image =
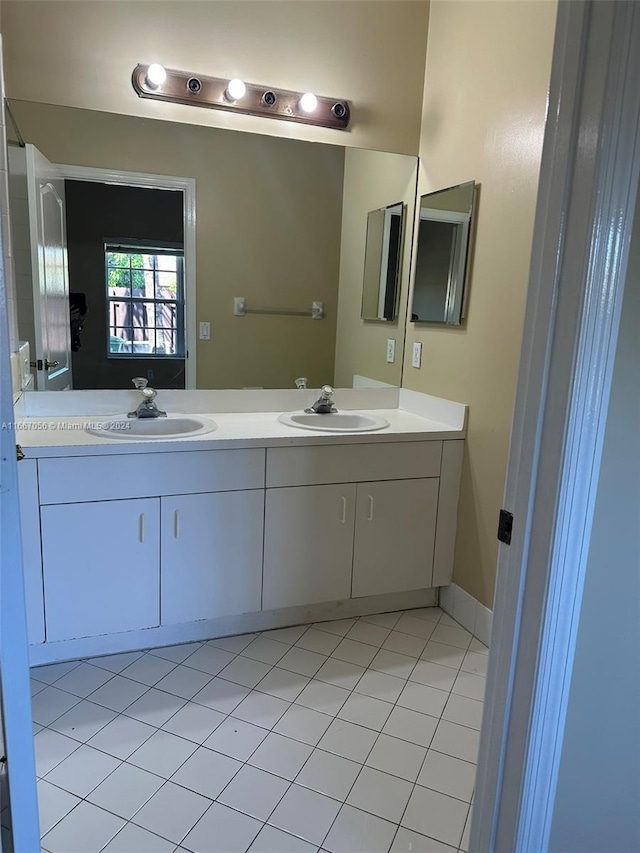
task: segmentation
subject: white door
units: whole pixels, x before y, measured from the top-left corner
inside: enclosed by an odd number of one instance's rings
[[[268,489],[266,493],[263,590],[263,610],[348,599],[351,593],[352,557],[356,484],[340,484]]]
[[[264,489],[244,491],[189,495],[161,498],[161,526],[162,530],[161,583],[162,596],[161,625],[174,624],[259,611],[261,606],[264,501]]]
[[[64,192],[64,180],[58,169],[52,164],[32,145],[26,145],[26,153],[29,215],[34,304],[35,345],[36,385],[38,390],[63,390],[72,388],[68,272]]]
[[[41,507],[41,520],[46,630],[47,641],[67,640],[149,628],[158,626],[160,613],[160,588],[159,567],[160,549],[159,498],[140,499],[51,505]]]
[[[7,292],[4,271],[0,268],[0,422],[5,428],[0,429],[0,815],[0,842],[20,853],[39,853],[40,847],[29,676],[28,654],[17,477],[13,400],[9,346]],[[6,249],[0,232],[0,252]],[[4,96],[0,79],[0,100]]]
[[[363,483],[358,483],[356,515],[352,596],[357,597],[428,588],[432,585],[435,533],[438,499],[438,478],[419,479]]]

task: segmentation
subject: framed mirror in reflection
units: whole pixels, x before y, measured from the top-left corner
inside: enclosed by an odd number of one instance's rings
[[[405,206],[400,202],[367,213],[367,218],[362,307],[361,316],[364,320],[392,321],[396,319],[398,314],[398,303],[401,268],[401,256],[404,228]]]
[[[465,289],[468,276],[470,247],[475,202],[476,186],[474,181],[422,196],[420,203],[414,285],[411,309],[411,321],[416,322],[437,323],[453,325],[460,325],[462,321]]]
[[[71,290],[87,295],[80,349],[72,353],[72,388],[129,388],[133,376],[145,376],[158,387],[237,388],[293,388],[296,377],[307,376],[309,387],[400,383],[412,241],[401,245],[394,313],[386,323],[366,323],[361,316],[367,213],[396,199],[413,221],[417,183],[416,157],[40,103],[12,100],[11,106],[23,137],[66,174],[68,235],[77,260],[70,258]],[[72,170],[79,168],[168,178],[151,189],[116,181],[96,188]],[[174,310],[170,299],[181,290],[155,256],[184,243],[185,303]],[[244,297],[247,307],[302,309],[322,301],[325,316],[320,320],[285,313],[233,315],[235,297]],[[195,356],[196,370],[185,370],[166,340],[179,338],[178,327],[182,313],[186,321],[184,352],[190,363]],[[28,340],[33,333],[33,306],[19,299],[19,338]],[[195,212],[188,212],[184,193],[167,185],[173,178],[195,182]],[[111,267],[108,253],[113,246],[140,249]],[[396,337],[396,363],[387,363],[387,338]],[[24,200],[16,204],[15,237],[23,225]],[[90,220],[99,209],[105,216],[95,227],[89,248]],[[117,269],[117,289],[107,286],[110,268]],[[151,200],[144,209],[137,206],[139,191]],[[189,248],[189,228],[193,228],[195,250]],[[138,269],[138,255],[151,260]]]

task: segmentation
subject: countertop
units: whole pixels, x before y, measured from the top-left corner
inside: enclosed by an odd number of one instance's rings
[[[27,458],[96,455],[117,455],[146,453],[286,446],[333,445],[455,439],[464,439],[465,430],[453,425],[449,425],[400,408],[388,409],[376,408],[362,411],[380,416],[389,421],[389,426],[378,431],[356,433],[320,432],[290,427],[278,421],[279,412],[267,412],[201,413],[217,423],[216,431],[202,435],[168,439],[153,439],[138,437],[125,440],[99,437],[86,431],[86,425],[108,419],[107,414],[78,417],[26,417],[16,421],[16,440],[21,446]]]

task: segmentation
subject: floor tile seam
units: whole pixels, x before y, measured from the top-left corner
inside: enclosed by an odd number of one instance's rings
[[[127,820],[124,825],[102,848],[101,846],[99,853],[103,853],[112,841],[126,829],[130,825],[135,827],[135,828],[144,830],[157,837],[173,845],[176,843],[159,835],[159,834],[133,823],[129,820]],[[178,849],[178,844],[174,849],[173,853]]]
[[[55,784],[55,786],[77,797],[79,797],[83,800],[87,800],[88,802],[87,797],[91,794],[108,778],[123,764],[126,762],[122,759],[118,758],[107,753],[102,753],[119,762],[117,766],[112,769],[105,777],[92,788],[83,795],[80,795],[75,792],[63,787],[61,784],[52,782],[47,777],[43,777],[45,782],[46,781],[51,784]],[[52,768],[47,775],[47,776],[56,769],[57,768]],[[68,758],[72,756],[71,755],[66,757]],[[72,755],[75,754],[76,750]],[[140,769],[145,769],[143,768],[137,768]],[[88,744],[83,744],[86,745]],[[61,765],[56,765],[59,766]],[[151,771],[146,771],[149,772]],[[158,774],[153,774],[156,775]]]
[[[407,680],[408,682],[420,684],[424,686],[439,690],[451,694],[453,691],[453,686],[455,686],[455,678],[451,689],[447,689],[442,687],[438,687],[433,684],[415,679],[411,677],[413,674],[413,670],[411,674]]]
[[[429,750],[436,752],[441,755],[443,755],[450,758],[454,758],[460,761],[464,761],[465,763],[477,768],[477,762],[473,762],[455,755],[450,755],[452,754],[444,752],[440,749],[437,749],[433,747],[429,747]]]
[[[178,664],[171,670],[160,678],[153,686],[155,687],[161,681],[170,674],[176,669],[183,666],[190,670],[196,672],[200,672],[201,674],[210,676],[210,678],[216,677],[217,673],[213,674],[209,671],[189,664],[185,661]],[[231,664],[235,659],[239,655],[235,655],[232,661],[228,661],[222,668]]]
[[[291,649],[300,647],[294,646],[290,646],[287,650],[278,660],[274,661],[267,661],[260,658],[254,657],[244,654],[244,650],[235,657],[242,657],[248,660],[252,660],[255,662],[262,663],[266,665],[275,666],[282,660]]]
[[[386,629],[390,631],[394,630],[395,626],[400,619],[402,614],[398,617],[392,626],[382,625],[376,622],[370,621],[372,617],[379,616],[386,616],[386,613],[381,613],[379,614],[366,614],[363,616],[358,617],[358,622],[363,622],[366,624],[374,625],[376,627],[381,627]]]
[[[248,816],[260,821],[265,825],[282,800],[293,784],[293,780],[288,780],[281,777],[274,773],[247,764],[247,759],[242,765],[213,801],[232,809],[237,812]],[[242,810],[240,807],[231,805],[220,801],[220,798],[246,765],[252,769],[258,770],[281,779],[287,783],[286,788],[276,804],[269,813],[269,815],[266,819],[257,817]]]
[[[72,706],[68,708],[56,717],[45,724],[41,723],[33,717],[33,711],[32,714],[32,722],[43,726],[43,728],[49,728],[52,724],[56,722],[63,716],[79,704],[83,700],[72,694],[67,691],[61,691],[74,698],[78,700]]]
[[[123,714],[136,702],[143,698],[150,690],[155,688],[142,684],[141,682],[137,682],[125,676],[119,676],[127,679],[126,680],[144,687],[146,688],[140,696],[133,700],[123,709],[115,711],[118,714]],[[104,707],[108,710],[114,711],[113,708],[109,708],[105,705],[103,705],[95,699],[92,699],[91,696],[104,686],[115,678],[119,673],[114,675],[112,679],[111,679],[100,687],[93,691],[94,692],[85,698],[93,703]]]
[[[436,838],[433,836],[429,836],[424,833],[403,825],[398,823],[398,833],[402,828],[417,835],[421,837],[437,843],[446,845],[450,847],[452,851],[456,851],[456,853],[461,853],[457,845],[448,845],[448,843]],[[466,851],[462,851],[462,853],[466,853]],[[466,818],[465,821],[466,824]],[[464,834],[464,828],[463,831]]]
[[[56,767],[66,759],[76,752],[79,747],[82,746],[82,743],[71,738],[69,739],[74,741],[77,745],[74,750],[59,761],[48,770],[46,775],[52,771]],[[66,735],[61,735],[61,733],[57,732],[53,729],[49,729],[46,725],[38,734],[39,734],[43,731],[50,731],[54,733],[62,736],[67,737]],[[43,776],[37,776],[37,761],[36,759],[36,778],[37,780],[46,778]]]
[[[479,734],[482,728],[477,728],[473,726],[469,725],[465,723],[461,723],[453,720],[450,720],[444,717],[444,713],[446,710],[446,705],[441,718],[444,722],[446,722],[466,728],[476,732]],[[479,701],[478,699],[473,701]],[[460,697],[463,698],[468,698],[466,697]],[[458,695],[457,693],[453,695]]]
[[[255,689],[255,686],[250,686],[243,684],[239,682],[235,682],[221,674],[225,669],[224,668],[213,678],[221,678],[221,679],[237,686],[245,687],[250,690]],[[268,675],[274,667],[276,665],[270,665],[266,664],[264,665],[269,666],[269,670],[262,676],[260,680]],[[299,673],[293,673],[296,674],[301,674]],[[235,656],[239,657],[240,655]],[[285,670],[289,672],[289,670]]]
[[[467,800],[449,793],[440,790],[424,784],[416,780],[415,785],[416,788],[424,788],[425,790],[429,790],[442,795],[442,796],[446,796],[458,802],[461,802],[468,806],[472,805],[471,804],[471,799]],[[463,833],[464,831],[464,825],[463,827]],[[425,759],[426,762],[426,756]],[[466,817],[465,820],[466,823]]]
[[[187,700],[186,704],[180,708],[166,721],[157,730],[165,731],[187,740],[200,746],[204,745],[204,741],[194,740],[183,735],[178,734],[170,730],[165,728],[171,721],[189,705],[192,703],[199,708],[204,708],[215,713],[223,715],[223,717],[214,727],[204,739],[207,740],[231,714],[222,712],[194,702],[191,700]]]
[[[274,693],[270,693],[264,689],[260,689],[258,684],[256,687],[251,689],[251,692],[256,692],[262,695],[266,696],[270,696],[273,698],[277,698],[290,703],[291,704],[295,703],[297,699],[307,685],[302,688],[293,700],[286,699],[282,696]],[[326,681],[321,683],[327,683]],[[249,695],[251,694],[246,694]],[[243,697],[246,698],[248,697]]]
[[[89,699],[89,697],[112,681],[118,676],[125,678],[129,681],[150,688],[150,686],[143,682],[137,681],[129,676],[122,675],[123,671],[119,673],[115,673],[110,670],[105,669],[93,664],[90,664],[86,661],[80,659],[79,663],[85,663],[92,666],[102,672],[110,672],[110,677],[109,678],[89,693],[81,697],[81,699]],[[68,690],[64,690],[60,687],[56,689],[62,690],[72,696],[77,696],[77,695]],[[69,672],[71,672],[75,671],[76,667]],[[61,676],[63,679],[65,676]],[[66,673],[66,675],[71,673]]]
[[[158,646],[147,649],[145,653],[153,656],[154,657],[158,657],[169,662],[173,662],[177,665],[183,664],[198,651],[206,645],[208,641],[193,641],[193,644],[197,644],[197,648],[194,648],[182,661],[173,661],[173,659],[165,657],[158,652],[164,649],[172,648],[175,646]],[[173,645],[191,645],[191,643],[179,643]],[[217,649],[221,651],[223,649]]]
[[[78,666],[85,660],[83,659],[74,659],[67,661],[55,661],[48,664],[44,664],[37,666],[29,666],[30,677],[31,677],[47,686],[52,686],[59,680]],[[31,673],[42,667],[54,666],[60,664],[64,664],[66,663],[73,663],[76,665],[72,669],[58,676],[54,681],[48,682],[43,682]]]
[[[416,782],[412,789],[412,791],[405,807],[402,815],[398,824],[399,827],[405,828],[410,831],[415,832],[416,830],[412,829],[404,824],[403,824],[409,804],[414,794],[416,788],[426,786],[419,786]],[[457,843],[449,846],[456,848],[458,848],[462,838],[468,815],[468,809],[470,808],[470,804],[465,804],[467,807],[467,812],[463,821],[459,839]],[[429,838],[433,837],[437,841],[443,844],[449,843],[432,836],[425,836]],[[440,791],[435,793],[441,793]]]
[[[55,828],[63,820],[73,811],[85,800],[76,796],[78,795],[73,795],[79,800],[74,804],[71,809],[60,817],[54,824],[49,827],[45,833],[41,835],[41,839]],[[65,793],[70,793],[63,788],[51,782],[47,783],[55,787],[59,790]],[[43,779],[41,781],[47,781],[49,780]]]
[[[367,811],[358,806],[347,803],[346,799],[331,825],[320,846],[321,851],[325,849],[323,846],[337,821],[342,811],[342,807],[346,806],[367,816],[372,815],[380,820],[395,826],[395,831],[388,847],[387,848],[387,853],[393,845],[399,826],[395,821],[391,821],[387,818],[384,818],[379,815]]]
[[[120,819],[124,820],[128,823],[132,822],[133,817],[138,814],[141,810],[166,784],[167,780],[155,773],[128,763],[129,762],[123,761],[122,764],[127,764],[127,766],[146,772],[158,779],[161,783],[157,790],[152,793],[134,812],[128,819],[108,809],[104,806],[89,800],[88,797],[92,795],[102,783],[102,782],[91,791],[83,798],[86,802],[111,814],[113,814]],[[103,780],[103,782],[120,768],[119,766]],[[151,832],[147,827],[141,827]],[[170,839],[164,839],[172,843]],[[156,831],[155,835],[160,835]]]
[[[460,668],[460,672],[485,678],[487,677],[486,673],[482,673],[472,670],[464,669],[464,662],[463,660],[463,664]]]
[[[432,660],[428,658],[421,657],[418,658],[418,661],[423,661],[429,663],[433,663],[453,670],[459,673],[461,670],[460,666],[455,666],[436,660]],[[449,648],[455,648],[450,646]]]
[[[79,802],[74,805],[72,809],[68,812],[53,826],[41,837],[41,841],[57,826],[64,820],[83,803],[84,803],[100,810],[121,821],[124,821],[124,825],[111,837],[101,849],[102,851],[113,839],[118,833],[122,831],[127,824],[131,822],[131,821],[109,810],[90,801],[86,797],[79,797],[79,801]],[[55,786],[68,793],[72,793],[57,785]],[[162,838],[170,843],[175,843],[168,839]],[[90,790],[89,794],[93,792]],[[78,797],[75,793],[74,796]],[[160,834],[156,833],[154,834],[158,835]]]
[[[367,765],[365,763],[361,768],[349,790],[339,810],[323,838],[321,844],[318,846],[322,847],[327,839],[344,806],[348,805],[366,814],[370,814],[384,820],[388,820],[387,818],[383,818],[380,816],[361,807],[350,804],[347,801],[364,770]],[[373,750],[378,740],[381,733],[380,731],[367,755],[367,760]],[[391,823],[395,823],[395,821],[388,821]]]
[[[143,829],[156,835],[169,843],[180,847],[186,837],[209,810],[215,801],[205,795],[199,794],[202,798],[209,800],[209,804],[203,813],[181,838],[178,842],[168,838],[157,831],[149,829],[141,824],[135,822],[132,818],[138,815],[143,807],[140,808],[131,819],[126,822],[129,823],[139,828]],[[147,805],[150,800],[164,788],[171,780],[164,780],[164,783],[144,805]],[[185,788],[189,793],[198,793]]]
[[[147,650],[141,657],[131,663],[118,673],[114,673],[114,677],[117,674],[127,678],[130,680],[152,687],[169,674],[176,668],[181,665],[181,664],[156,655],[152,654],[151,650]],[[153,685],[147,685],[147,682],[139,681],[129,675],[124,675],[127,669],[139,663],[144,657],[149,657],[153,659],[159,660],[171,665],[171,669],[160,677]]]
[[[100,749],[89,743],[92,739],[102,732],[105,728],[113,722],[120,716],[123,714],[116,712],[111,711],[116,715],[112,719],[108,721],[99,729],[89,736],[91,737],[84,740],[80,740],[72,734],[68,734],[63,731],[59,731],[49,726],[50,730],[69,738],[70,739],[76,741],[80,744],[89,746],[90,744],[94,748],[102,752],[105,752],[105,750]],[[59,718],[50,725],[53,725],[58,722]],[[97,706],[102,708],[105,706]],[[107,710],[113,710],[111,709],[104,709]]]

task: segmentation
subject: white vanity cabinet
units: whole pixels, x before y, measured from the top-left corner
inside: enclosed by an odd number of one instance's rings
[[[49,642],[115,633],[158,626],[160,621],[160,589],[158,568],[160,549],[159,517],[160,513],[159,499],[153,498],[50,505],[41,507],[40,519],[42,536],[44,595],[46,606],[46,637]]]
[[[212,450],[140,450],[24,460],[19,468],[23,530],[28,628],[34,663],[159,646],[324,619],[435,603],[435,588],[451,581],[463,440],[373,440],[369,437],[361,443],[336,444],[331,442]]]
[[[157,453],[41,459],[38,466],[46,643],[146,629],[260,609],[264,486],[264,450],[258,449]]]
[[[263,607],[273,609],[301,604],[331,601],[426,588],[433,586],[434,555],[443,441],[267,449]]]
[[[264,489],[161,497],[161,526],[162,532],[161,577],[162,600],[161,621],[163,625],[187,623],[199,620],[258,611],[261,607]]]

